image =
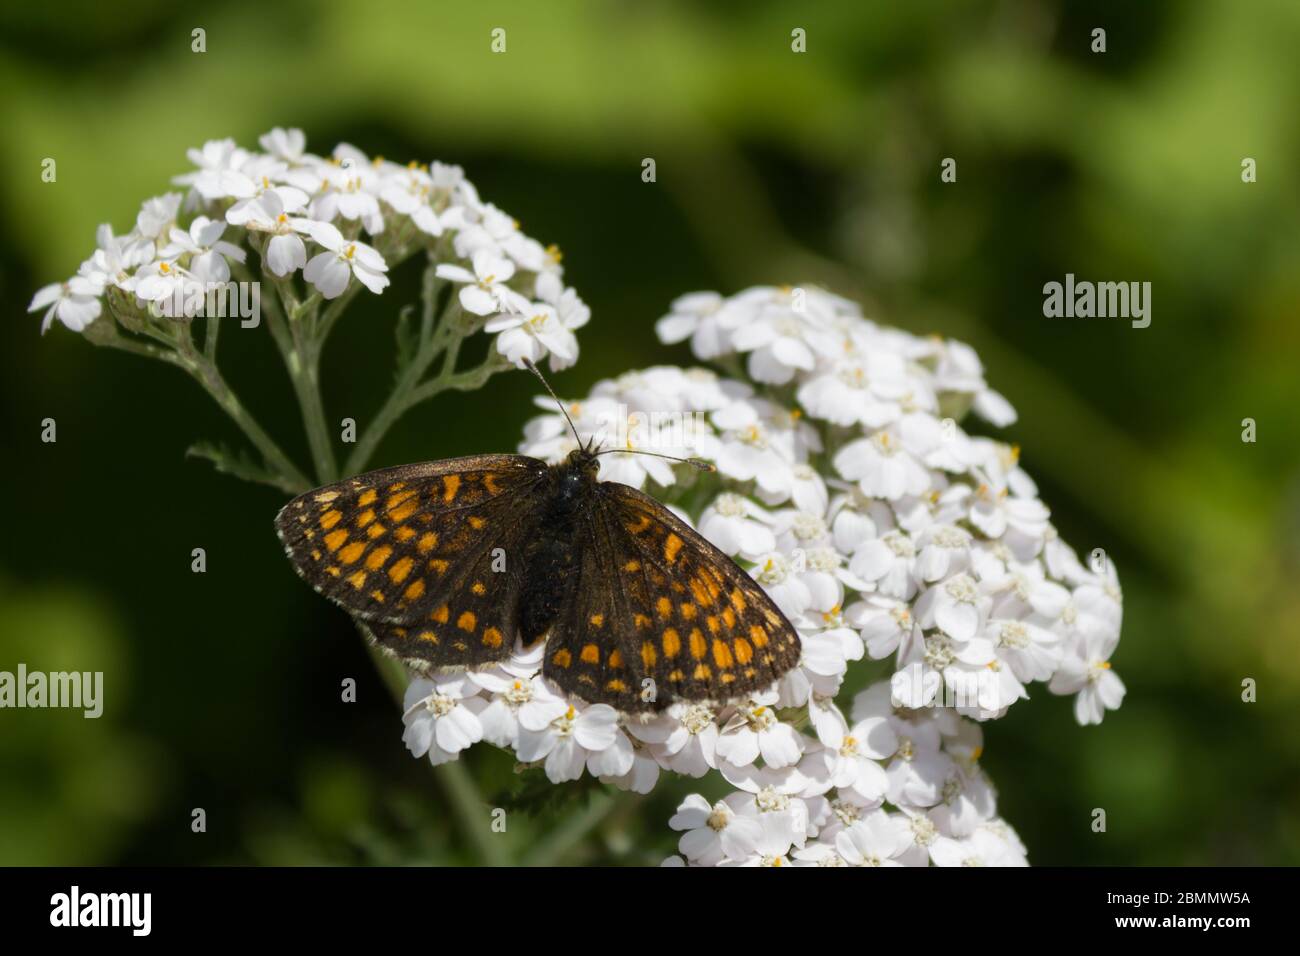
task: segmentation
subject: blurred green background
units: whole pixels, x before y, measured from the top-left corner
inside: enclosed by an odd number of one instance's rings
[[[128,228],[139,203],[186,167],[184,148],[229,135],[248,147],[272,125],[303,126],[316,153],[344,139],[375,155],[461,163],[485,197],[513,213],[528,233],[564,249],[567,276],[594,310],[577,367],[555,377],[561,393],[577,394],[624,369],[690,357],[657,344],[651,324],[682,291],[815,281],[863,302],[868,315],[913,331],[957,336],[978,348],[991,380],[1022,412],[1009,430],[1064,536],[1083,553],[1101,546],[1117,560],[1127,604],[1117,665],[1129,697],[1098,729],[1074,726],[1069,702],[1041,692],[987,729],[985,765],[1001,792],[1000,807],[1039,864],[1300,863],[1300,427],[1296,413],[1299,322],[1300,7],[1289,0],[1251,2],[639,3],[210,3],[192,12],[161,2],[7,5],[0,16],[2,255],[3,533],[0,537],[0,667],[104,669],[106,716],[95,722],[67,712],[0,711],[0,863],[484,862],[488,849],[454,822],[440,781],[402,748],[400,717],[347,620],[294,579],[271,530],[280,495],[220,476],[182,453],[194,439],[239,437],[190,380],[160,364],[94,348],[59,327],[43,339],[25,308],[36,287],[65,278],[93,248],[97,222]],[[511,818],[502,856],[565,863],[655,863],[674,848],[666,819],[693,781],[663,783],[651,797],[585,798]],[[515,447],[536,387],[523,376],[499,376],[486,392],[444,397],[404,418],[374,460],[379,465]],[[326,402],[332,417],[373,415],[391,373],[393,316],[417,295],[413,264],[381,298],[362,297],[325,352]],[[270,430],[306,462],[296,405],[267,335],[235,335],[223,344],[223,369]],[[1153,282],[1153,323],[1043,319],[1041,287],[1064,276]],[[485,745],[466,760],[493,807],[514,784],[509,759]],[[489,53],[489,31],[507,28],[508,53]],[[190,573],[191,548],[207,548],[208,574]],[[58,420],[58,444],[39,442],[42,418]],[[939,162],[957,158],[958,182],[940,184]],[[42,158],[58,159],[58,183],[40,182]],[[359,681],[358,703],[340,703],[343,678]],[[1106,28],[1108,52],[1090,53],[1092,28]],[[191,833],[191,808],[206,809],[208,833]],[[790,52],[792,28],[807,30],[807,54]],[[641,182],[641,158],[656,158],[658,182]],[[207,53],[190,52],[192,28],[207,30]],[[1108,832],[1091,832],[1092,808],[1107,809]],[[1258,421],[1258,443],[1240,441],[1244,417]],[[1240,181],[1245,156],[1258,161],[1258,183]],[[1258,703],[1240,701],[1245,677],[1258,681]]]

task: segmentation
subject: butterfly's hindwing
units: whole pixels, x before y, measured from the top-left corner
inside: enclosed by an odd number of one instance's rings
[[[508,533],[492,539],[501,546],[480,549],[477,559],[454,565],[439,584],[441,597],[422,618],[406,624],[371,622],[368,627],[377,645],[416,671],[473,667],[508,658],[517,639],[517,608],[526,566],[518,557],[523,548],[519,540],[532,533],[535,518],[527,514],[518,514]]]
[[[380,470],[310,491],[288,503],[276,518],[277,531],[296,570],[318,592],[364,620],[407,628],[437,621],[444,607],[457,618],[474,607],[501,606],[502,571],[485,574],[495,556],[513,573],[508,555],[520,552],[529,532],[528,518],[538,511],[531,493],[547,470],[544,462],[514,455],[482,455]],[[501,632],[508,651],[514,641]]]
[[[576,571],[545,644],[543,673],[565,691],[593,703],[607,703],[622,711],[633,712],[654,709],[654,702],[640,699],[646,672],[630,652],[634,646],[626,631],[639,601],[624,594],[610,572],[617,557],[604,528],[600,511],[593,503],[579,520]]]
[[[799,662],[801,648],[797,632],[755,580],[732,560],[650,496],[618,483],[596,485],[586,545],[593,555],[584,561],[572,605],[557,622],[547,646],[544,672],[565,689],[587,700],[602,701],[624,710],[658,710],[677,699],[726,701],[766,688]]]

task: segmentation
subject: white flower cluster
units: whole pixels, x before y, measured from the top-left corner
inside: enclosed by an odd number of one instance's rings
[[[881,327],[862,317],[855,304],[818,290],[761,287],[728,298],[705,292],[681,297],[657,328],[666,343],[690,339],[696,356],[737,372],[728,378],[706,369],[652,368],[598,384],[589,398],[566,406],[579,431],[615,447],[708,458],[718,474],[701,477],[658,458],[619,453],[601,457],[602,478],[642,486],[648,477],[665,500],[707,497],[697,514],[683,514],[709,539],[748,568],[801,633],[802,663],[768,692],[729,704],[677,703],[653,718],[621,716],[609,707],[564,699],[540,677],[540,647],[492,670],[413,682],[407,697],[407,744],[437,763],[481,739],[512,749],[524,763],[539,763],[556,783],[589,773],[623,788],[647,792],[663,770],[698,778],[715,769],[738,791],[715,805],[692,795],[672,820],[685,861],[695,865],[1024,864],[1026,850],[997,814],[994,790],[979,768],[983,720],[1000,716],[1038,681],[1057,694],[1073,694],[1078,723],[1094,723],[1123,700],[1124,686],[1107,661],[1120,638],[1121,598],[1112,564],[1099,551],[1087,568],[1058,536],[1014,447],[966,432],[956,421],[970,409],[997,426],[1015,421],[1011,405],[987,387],[977,355],[965,345]],[[557,461],[575,445],[562,416],[554,411],[527,424],[522,452]],[[893,674],[857,695],[847,717],[836,701],[851,660],[892,661]]]
[[[138,309],[189,295],[231,280],[231,263],[244,264],[248,248],[261,248],[267,270],[278,279],[301,274],[325,301],[341,297],[354,279],[375,294],[388,287],[389,256],[403,257],[422,247],[437,264],[437,276],[457,285],[461,309],[485,320],[484,330],[497,334],[496,350],[517,365],[549,356],[553,370],[571,365],[579,356],[574,330],[588,322],[590,311],[563,281],[558,252],[523,234],[512,216],[482,200],[460,167],[438,163],[401,165],[367,155],[347,144],[339,144],[327,159],[306,152],[302,130],[277,128],[259,138],[264,152],[244,150],[231,139],[210,141],[187,154],[195,169],[173,180],[186,189],[145,200],[130,233],[116,236],[108,224],[99,226],[96,250],[69,280],[44,287],[35,294],[28,311],[46,310],[42,332],[56,319],[73,331],[82,332],[101,314],[104,296],[114,288],[127,296]]]

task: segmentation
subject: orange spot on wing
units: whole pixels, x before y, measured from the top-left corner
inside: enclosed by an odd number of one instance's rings
[[[482,528],[486,523],[485,519],[479,516],[471,516],[468,520],[471,527],[477,530]]]
[[[631,560],[625,563],[624,568],[625,571],[631,573],[639,571],[641,567],[641,563],[637,560]]]
[[[443,481],[443,497],[444,503],[451,503],[457,496],[461,483],[461,479],[459,475],[452,474],[444,476]]]
[[[413,558],[406,556],[401,558],[390,567],[387,574],[394,583],[401,583],[409,574],[414,564]]]
[[[403,525],[398,527],[394,531],[394,536],[397,541],[404,543],[415,536],[416,532],[408,526]]]
[[[675,657],[681,651],[681,642],[678,632],[672,628],[667,628],[662,635],[662,645],[665,656],[669,658]]]
[[[702,605],[707,606],[712,603],[712,598],[705,582],[699,578],[691,579],[690,586],[691,590],[697,602]]]
[[[391,520],[398,523],[405,521],[415,513],[417,509],[417,503],[414,501],[409,501],[396,508],[390,508],[388,513]],[[413,492],[408,494],[415,494]]]
[[[757,625],[750,627],[749,635],[755,646],[760,648],[766,646],[768,639],[767,635],[763,628]]]
[[[323,539],[328,549],[332,552],[337,550],[348,538],[348,532],[343,529],[338,529],[326,535]]]
[[[359,558],[366,547],[366,542],[358,541],[350,544],[345,547],[340,551],[338,556],[340,561],[345,564],[350,564],[354,562]]]
[[[424,594],[425,586],[422,579],[416,579],[412,584],[407,587],[403,595],[404,600],[411,602],[417,600]]]
[[[627,690],[627,686],[622,680],[615,678],[607,682],[606,689],[617,692],[624,692]]]
[[[356,504],[360,507],[365,507],[370,505],[376,501],[378,496],[374,488],[368,489],[359,496]]]
[[[599,628],[603,626],[604,619],[604,615],[599,613],[590,615],[589,620],[589,624],[594,627]]]
[[[690,639],[690,649],[693,657],[697,659],[702,659],[707,653],[708,647],[702,633],[698,627],[691,630]]]
[[[621,668],[625,665],[620,651],[615,648],[610,654],[607,661],[608,667],[615,669]]]
[[[558,666],[567,669],[571,664],[571,653],[566,649],[559,649],[553,656],[551,661]]]
[[[374,549],[367,557],[364,565],[370,570],[379,570],[387,560],[393,549],[385,544]]]
[[[731,667],[734,663],[732,655],[730,650],[725,642],[721,640],[715,639],[712,645],[713,657],[716,665],[721,669],[725,669]]]
[[[599,651],[596,644],[586,644],[583,648],[580,654],[580,658],[583,662],[591,664],[599,664]]]
[[[492,647],[497,647],[501,646],[503,639],[501,632],[495,627],[487,627],[483,634],[482,640],[485,645]]]
[[[459,617],[457,621],[457,627],[468,632],[473,632],[476,626],[477,621],[476,616],[473,612],[465,611]]]
[[[417,548],[422,554],[426,554],[432,550],[436,545],[438,541],[438,535],[433,532],[427,532],[422,535],[417,543]]]
[[[472,592],[476,595],[483,596],[486,592],[486,588],[482,581],[475,581],[471,588]]]
[[[450,610],[448,605],[444,604],[431,613],[431,620],[440,623],[446,623],[449,619]]]
[[[711,670],[706,664],[700,663],[696,668],[692,675],[695,680],[702,681],[708,680],[711,676]]]
[[[747,606],[747,602],[741,589],[737,587],[731,593],[731,603],[737,611],[743,613]]]
[[[735,658],[742,664],[747,664],[752,660],[753,654],[753,649],[751,644],[743,638],[737,638],[734,642],[733,647]]]
[[[385,506],[388,511],[392,511],[416,496],[417,492],[415,489],[405,490],[400,490],[399,485],[395,485],[390,488],[391,494],[386,503]]]
[[[324,512],[320,517],[319,523],[322,529],[327,531],[335,526],[342,518],[342,513],[336,509],[331,509]]]
[[[664,555],[669,564],[673,563],[684,544],[683,540],[679,536],[671,532],[665,540],[664,547]]]
[[[665,619],[671,616],[672,610],[672,603],[670,599],[666,597],[659,597],[656,603],[656,609],[659,616]]]
[[[359,528],[363,528],[370,524],[375,518],[375,511],[372,509],[368,509],[359,515],[356,521],[356,526]]]
[[[641,656],[644,666],[648,669],[652,668],[657,659],[657,654],[655,646],[649,640],[642,643],[641,652]]]
[[[358,590],[364,585],[366,579],[366,575],[364,571],[358,570],[347,578],[348,583]]]

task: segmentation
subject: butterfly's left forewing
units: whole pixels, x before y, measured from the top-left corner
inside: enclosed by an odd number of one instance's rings
[[[293,499],[276,517],[276,529],[295,569],[318,592],[365,621],[401,626],[423,625],[467,603],[501,601],[503,578],[491,570],[494,551],[502,553],[498,565],[515,572],[510,559],[518,556],[529,533],[528,518],[537,512],[532,494],[545,472],[545,464],[535,459],[511,455],[481,455],[380,470],[319,488]]]

